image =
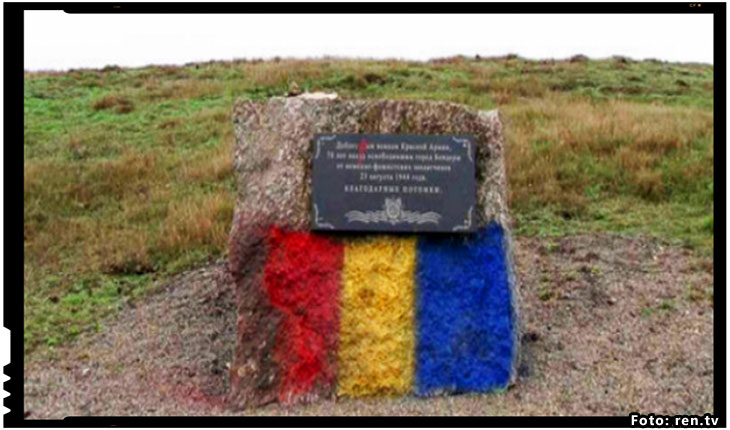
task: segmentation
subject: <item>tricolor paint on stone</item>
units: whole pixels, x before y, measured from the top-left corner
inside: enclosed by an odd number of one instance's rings
[[[231,372],[230,404],[235,407],[255,406],[276,401],[288,403],[343,396],[431,395],[470,392],[487,392],[513,383],[518,355],[517,289],[512,258],[501,125],[497,111],[476,111],[452,103],[427,101],[343,100],[333,95],[305,95],[297,97],[275,98],[260,102],[238,101],[234,109],[236,143],[234,160],[238,194],[230,240],[229,265],[236,284],[238,337]],[[376,134],[469,135],[474,137],[477,192],[476,231],[468,234],[336,234],[310,231],[312,138],[320,134]]]

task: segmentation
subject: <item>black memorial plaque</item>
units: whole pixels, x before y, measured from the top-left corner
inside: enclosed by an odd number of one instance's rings
[[[472,232],[475,228],[476,192],[474,159],[475,151],[473,136],[459,135],[321,134],[314,137],[312,159],[312,230],[403,232],[442,232],[459,233]]]

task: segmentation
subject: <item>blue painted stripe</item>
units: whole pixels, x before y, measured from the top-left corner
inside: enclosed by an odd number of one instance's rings
[[[493,223],[470,236],[423,236],[419,238],[417,255],[416,330],[416,394],[424,395],[446,392],[484,392],[506,386],[509,380],[515,348],[513,332],[515,328],[504,243],[504,232],[500,225]]]

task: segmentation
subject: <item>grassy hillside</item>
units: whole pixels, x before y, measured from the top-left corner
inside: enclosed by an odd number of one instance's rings
[[[707,254],[713,249],[713,66],[613,59],[598,61],[527,61],[512,56],[498,59],[476,60],[458,58],[428,62],[308,60],[217,62],[177,67],[109,68],[58,73],[26,73],[24,89],[24,253],[25,351],[53,351],[53,347],[89,329],[98,329],[101,318],[127,300],[137,300],[159,280],[224,252],[233,209],[234,184],[230,159],[233,136],[230,112],[235,97],[262,99],[284,93],[292,80],[305,90],[335,90],[345,97],[449,100],[481,109],[500,108],[505,124],[510,202],[518,235],[560,235],[573,232],[596,231],[651,234]]]

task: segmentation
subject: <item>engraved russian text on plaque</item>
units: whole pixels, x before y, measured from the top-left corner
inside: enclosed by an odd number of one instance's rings
[[[320,230],[403,232],[440,232],[463,233],[473,231],[476,224],[474,219],[476,208],[475,167],[475,150],[473,137],[464,135],[320,134],[314,137],[312,163],[312,229]]]

